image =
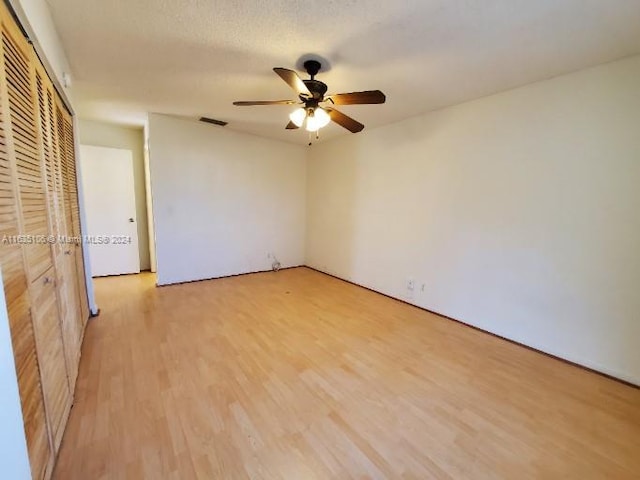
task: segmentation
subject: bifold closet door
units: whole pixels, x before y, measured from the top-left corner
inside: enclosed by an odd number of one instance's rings
[[[69,386],[72,394],[74,390],[78,370],[82,333],[82,326],[80,322],[80,302],[77,291],[73,236],[67,227],[64,214],[64,196],[62,167],[54,107],[55,97],[55,90],[42,66],[36,63],[36,85],[38,112],[42,144],[42,157],[44,164],[49,217],[49,232],[58,240],[52,246],[58,302]]]
[[[71,404],[71,397],[65,359],[57,293],[55,286],[56,277],[51,246],[46,240],[50,234],[44,170],[41,152],[42,140],[37,119],[34,57],[32,48],[18,29],[5,22],[3,26],[3,40],[4,70],[7,82],[8,116],[11,139],[9,143],[9,155],[14,161],[13,170],[16,181],[20,231],[26,238],[23,248],[36,349],[50,440],[54,451],[58,449]]]
[[[59,97],[56,97],[56,113],[58,125],[60,152],[63,175],[63,189],[65,193],[65,216],[68,233],[76,237],[81,237],[80,217],[79,210],[74,133],[72,117],[65,109]],[[83,330],[89,317],[89,310],[85,279],[84,260],[81,245],[74,245],[73,257],[80,303],[80,313],[81,325]]]
[[[15,88],[21,88],[14,78],[20,69],[24,70],[25,64],[16,59],[15,39],[20,33],[3,3],[0,7],[0,17],[2,36],[0,62],[0,232],[3,242],[0,246],[0,261],[2,265],[12,341],[28,450],[32,474],[33,478],[42,479],[52,470],[54,456],[50,446],[43,393],[41,385],[35,338],[30,308],[31,301],[28,290],[28,282],[25,264],[24,250],[21,244],[12,242],[22,231],[20,221],[20,209],[11,123],[12,108],[16,110],[18,101],[15,97]],[[12,100],[9,95],[10,83],[14,92]],[[16,60],[22,65],[15,66]]]

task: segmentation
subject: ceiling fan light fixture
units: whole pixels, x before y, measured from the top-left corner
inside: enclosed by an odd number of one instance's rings
[[[321,128],[325,127],[330,121],[330,117],[326,111],[322,107],[318,107],[309,114],[306,125],[306,130],[312,132],[318,131]]]
[[[318,123],[318,128],[322,128],[326,126],[330,123],[331,119],[328,113],[323,108],[319,107],[317,107],[315,111],[314,117]]]
[[[301,127],[306,117],[307,113],[304,108],[298,108],[289,115],[290,120],[298,127]]]

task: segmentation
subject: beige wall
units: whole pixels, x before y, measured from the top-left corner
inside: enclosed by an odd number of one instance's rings
[[[143,129],[123,127],[100,122],[81,119],[78,124],[79,128],[79,144],[128,149],[133,152],[134,175],[134,183],[136,202],[136,210],[140,259],[140,270],[150,270],[149,242],[145,177],[144,152],[144,134]]]
[[[308,158],[307,261],[308,265],[566,359],[640,384],[640,56],[545,81],[386,126],[314,145]],[[414,290],[407,289],[408,280],[414,280]]]
[[[158,284],[166,284],[259,271],[271,270],[274,254],[284,268],[304,264],[306,179],[305,147],[240,133],[196,121],[155,114],[149,115],[149,160],[155,232]]]

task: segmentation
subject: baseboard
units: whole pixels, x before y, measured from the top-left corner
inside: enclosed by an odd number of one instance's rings
[[[414,304],[367,286],[359,284],[356,282],[342,278],[332,273],[329,273],[308,265],[303,266],[314,271],[361,288],[365,289],[384,296],[391,299],[421,310],[455,322],[464,326],[500,339],[565,363],[599,375],[632,387],[640,390],[640,382],[630,379],[621,377],[613,373],[603,371],[593,367],[575,362],[562,357],[556,354],[547,352],[538,348],[528,345],[481,328],[463,321],[446,315]]]
[[[295,266],[282,267],[277,270],[270,269],[245,272],[234,274],[218,276],[219,277],[211,277],[199,279],[181,281],[177,282],[172,282],[160,284],[156,282],[156,287],[164,287],[168,286],[186,284],[219,279],[230,278],[260,273],[265,273],[274,272],[297,268],[306,267],[306,265],[293,265]]]

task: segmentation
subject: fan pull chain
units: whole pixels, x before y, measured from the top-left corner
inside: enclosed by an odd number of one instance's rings
[[[308,146],[311,146],[312,144],[312,136],[313,132],[308,132],[309,140]],[[315,131],[315,139],[316,141],[319,140],[319,131],[320,131],[319,129]]]

